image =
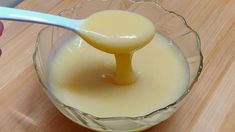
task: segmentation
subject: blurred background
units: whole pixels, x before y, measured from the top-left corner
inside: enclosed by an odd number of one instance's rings
[[[1,6],[14,7],[19,3],[24,0],[0,0],[0,4]]]

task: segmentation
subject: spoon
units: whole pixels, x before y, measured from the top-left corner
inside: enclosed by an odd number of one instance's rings
[[[4,7],[0,7],[0,20],[10,20],[17,21],[30,22],[42,24],[57,26],[75,31],[76,32],[80,30],[80,26],[82,25],[85,20],[84,19],[78,20],[67,18],[59,16],[49,14],[30,11],[20,9],[16,9]]]
[[[147,44],[151,41],[155,33],[155,28],[153,24],[147,19],[142,16],[133,13],[121,11],[108,11],[108,13],[104,11],[90,16],[86,19],[79,19],[81,20],[67,18],[59,16],[43,13],[18,9],[4,7],[0,7],[0,20],[8,20],[28,22],[57,26],[71,30],[78,34],[82,39],[86,41],[94,47],[103,51],[113,54],[128,54],[136,50],[141,48]],[[108,32],[104,33],[98,30],[104,28],[104,23],[106,24],[105,26],[109,29],[113,28],[115,32],[111,33]],[[122,32],[116,32],[122,27],[126,27],[124,26],[129,25],[130,29],[125,32],[125,29],[123,29],[124,33]],[[118,20],[114,19],[116,21],[112,21],[112,18],[118,18]],[[83,27],[84,24],[90,25],[87,27]],[[131,18],[124,22],[122,19],[126,19]],[[138,29],[137,32],[134,30]]]

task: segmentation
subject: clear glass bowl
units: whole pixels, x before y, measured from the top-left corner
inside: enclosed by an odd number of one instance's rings
[[[185,56],[189,66],[190,72],[190,84],[188,89],[184,92],[180,98],[173,103],[163,108],[154,111],[146,115],[135,117],[116,117],[102,118],[96,117],[85,112],[71,107],[66,105],[62,103],[51,93],[50,88],[48,84],[48,66],[50,62],[50,56],[58,51],[59,47],[68,39],[72,38],[75,34],[71,31],[64,29],[50,26],[45,28],[39,33],[35,52],[33,57],[34,65],[38,75],[40,81],[44,90],[58,109],[66,116],[70,119],[79,124],[88,128],[99,131],[137,131],[146,129],[153,126],[170,117],[182,104],[193,85],[197,80],[199,76],[202,69],[203,59],[201,52],[200,45],[200,41],[199,37],[195,31],[188,25],[183,17],[173,12],[167,10],[163,8],[156,3],[150,0],[91,0],[81,0],[81,2],[75,7],[64,11],[60,13],[60,15],[76,19],[81,19],[85,18],[94,13],[98,11],[110,9],[127,10],[133,12],[138,13],[146,17],[151,20],[154,24],[157,32],[158,32],[172,40],[179,48]]]

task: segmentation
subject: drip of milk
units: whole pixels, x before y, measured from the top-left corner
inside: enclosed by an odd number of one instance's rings
[[[153,39],[155,32],[155,28],[151,21],[140,15],[133,13],[125,11],[115,10],[105,10],[107,11],[102,11],[94,14],[87,18],[85,23],[81,26],[81,30],[78,33],[81,37],[94,47],[98,49],[115,55],[116,63],[116,72],[110,76],[106,76],[112,82],[116,84],[123,85],[133,83],[137,80],[138,76],[133,69],[132,62],[132,56],[135,51],[143,47],[149,43]]]

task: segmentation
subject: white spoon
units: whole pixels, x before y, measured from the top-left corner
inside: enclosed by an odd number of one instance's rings
[[[29,22],[44,24],[62,27],[76,32],[80,37],[96,48],[109,53],[116,54],[124,54],[122,53],[128,54],[133,51],[141,48],[147,44],[151,41],[155,33],[155,28],[151,21],[139,15],[133,13],[121,11],[112,11],[108,12],[108,13],[104,11],[97,14],[92,17],[92,15],[87,18],[88,19],[83,19],[77,20],[49,14],[30,11],[19,9],[10,8],[4,7],[0,7],[0,20],[9,20]],[[112,27],[114,30],[116,25],[118,31],[120,27],[124,27],[129,24],[130,29],[123,33],[113,32],[110,36],[110,33],[102,33],[97,30],[93,30],[103,28],[103,25],[98,24],[95,23],[105,23],[107,28],[111,29]],[[93,28],[92,29],[81,27],[86,23],[90,21],[90,25],[88,26]],[[123,19],[129,18],[127,17],[132,18],[123,22],[122,18]],[[118,20],[113,21],[112,18],[118,18]],[[99,21],[105,18],[106,21]],[[138,29],[137,33],[134,29]],[[101,26],[100,27],[98,28],[97,24]]]
[[[20,21],[37,23],[42,24],[52,25],[61,27],[75,31],[79,31],[80,29],[81,24],[85,21],[84,19],[80,20],[77,20],[63,17],[49,14],[30,11],[20,9],[16,9],[4,7],[0,7],[0,20],[7,20]]]

